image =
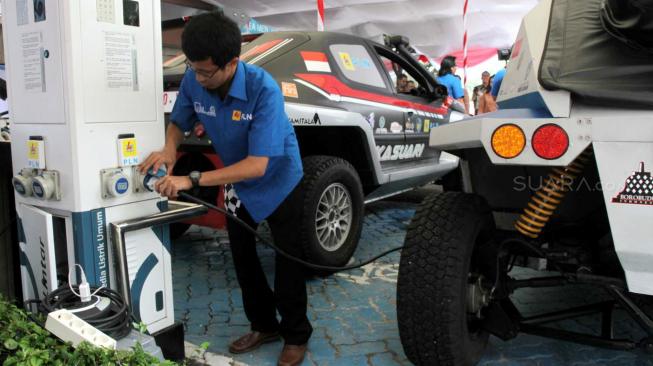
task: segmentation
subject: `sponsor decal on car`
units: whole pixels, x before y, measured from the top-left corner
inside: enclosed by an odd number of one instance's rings
[[[402,132],[403,129],[402,125],[398,122],[392,122],[390,126],[390,131],[393,133],[398,133]]]
[[[356,69],[350,56],[349,53],[343,52],[339,52],[339,56],[342,62],[345,69],[351,71],[356,71]]]
[[[405,132],[408,133],[414,133],[415,131],[415,126],[411,119],[407,119],[406,121],[405,128]]]
[[[640,162],[640,170],[634,173],[627,178],[623,189],[616,197],[612,198],[612,203],[648,205],[653,205],[653,178],[650,172],[645,171],[644,162]]]
[[[294,83],[282,82],[281,85],[282,93],[285,97],[298,98],[299,98],[296,84]]]
[[[303,117],[293,118],[289,118],[291,124],[296,125],[321,125],[321,121],[317,112],[315,114],[312,119]]]
[[[378,145],[377,148],[381,161],[389,161],[411,159],[421,157],[423,153],[425,148],[425,144],[411,144],[389,145]]]
[[[423,121],[421,118],[417,117],[416,119],[415,128],[416,132],[420,132],[422,131]]]
[[[431,123],[429,119],[425,119],[424,121],[423,128],[423,132],[425,133],[429,133],[430,131],[430,123]]]
[[[379,128],[385,130],[387,133],[387,129],[385,128],[386,120],[384,116],[380,116],[379,118],[378,125]]]
[[[374,129],[375,125],[375,113],[373,112],[371,112],[366,119],[372,129]]]

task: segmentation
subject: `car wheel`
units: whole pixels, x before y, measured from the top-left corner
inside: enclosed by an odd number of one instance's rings
[[[305,190],[304,207],[304,217],[301,229],[305,255],[310,262],[322,265],[335,266],[343,266],[347,264],[356,248],[361,234],[363,215],[363,194],[360,180],[353,166],[343,159],[329,156],[311,156],[303,159],[304,171],[304,178],[303,182]]]
[[[486,269],[483,263],[494,262],[490,257],[480,260],[479,249],[491,244],[495,229],[494,221],[490,210],[484,199],[478,196],[456,192],[447,192],[430,195],[421,204],[409,226],[400,261],[397,289],[397,313],[401,343],[409,360],[416,365],[475,365],[481,357],[490,334],[481,327],[483,312],[490,303],[490,289],[487,282],[493,283],[495,271]]]

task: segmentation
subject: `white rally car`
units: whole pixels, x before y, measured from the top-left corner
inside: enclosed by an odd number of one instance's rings
[[[446,178],[445,192],[428,197],[418,209],[408,231],[400,265],[397,296],[398,316],[401,340],[408,358],[417,365],[474,365],[481,357],[490,334],[507,341],[522,332],[622,350],[640,348],[653,353],[653,324],[650,307],[653,290],[653,84],[652,26],[653,16],[651,1],[599,0],[574,1],[543,0],[523,21],[498,98],[500,111],[435,128],[431,132],[429,146],[460,156],[459,167]],[[599,302],[567,310],[525,317],[510,298],[516,289],[558,286],[570,284],[590,284],[606,290]],[[551,322],[591,314],[602,314],[602,327],[589,335],[549,326]],[[612,313],[617,307],[624,310],[644,331],[635,339],[615,339]],[[545,271],[530,278],[514,279],[509,272],[515,264]]]

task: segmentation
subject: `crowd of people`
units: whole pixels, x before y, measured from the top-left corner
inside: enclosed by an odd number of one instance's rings
[[[437,77],[437,82],[447,88],[447,92],[449,96],[463,104],[467,114],[477,115],[496,111],[498,108],[496,101],[506,68],[499,70],[496,74],[492,75],[487,71],[482,72],[482,83],[474,87],[471,98],[472,109],[470,105],[470,99],[467,90],[463,86],[462,80],[457,74],[456,57],[449,55],[444,57],[441,62]],[[405,94],[413,94],[416,87],[415,82],[409,79],[407,75],[402,73],[398,75],[396,83],[396,89],[398,93]]]
[[[442,61],[437,80],[439,83],[447,88],[448,95],[464,104],[468,114],[481,114],[496,111],[498,108],[496,101],[499,89],[505,73],[505,68],[492,75],[487,71],[482,72],[482,83],[474,87],[472,94],[472,101],[474,108],[474,113],[469,112],[469,99],[467,95],[467,91],[463,86],[459,76],[455,74],[457,70],[456,59],[454,56],[445,56]]]

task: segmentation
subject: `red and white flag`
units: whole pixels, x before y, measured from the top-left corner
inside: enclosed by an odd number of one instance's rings
[[[326,54],[319,52],[305,51],[301,51],[300,54],[303,59],[306,66],[307,71],[322,72],[331,72],[331,71]]]

